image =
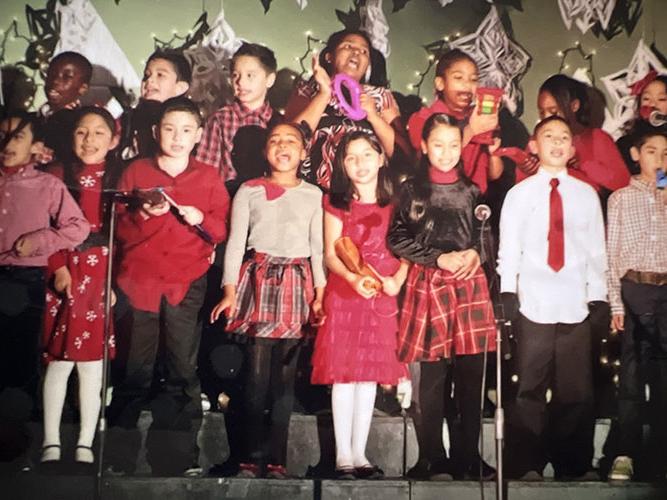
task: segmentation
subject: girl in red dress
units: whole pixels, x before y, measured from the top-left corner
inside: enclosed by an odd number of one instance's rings
[[[397,295],[406,277],[408,265],[393,256],[386,246],[386,237],[392,212],[391,197],[392,192],[383,151],[378,139],[360,130],[344,136],[335,157],[330,196],[324,199],[324,235],[325,261],[330,273],[325,292],[324,308],[326,319],[317,336],[313,358],[312,384],[332,384],[332,404],[336,449],[336,474],[341,479],[382,477],[382,471],[370,463],[365,454],[375,399],[377,384],[396,385],[406,371],[396,355],[398,323]],[[369,287],[372,279],[350,271],[336,254],[335,243],[342,236],[347,236],[354,242],[365,262],[374,268],[381,278],[381,291]]]
[[[49,258],[48,273],[52,280],[52,288],[47,290],[43,356],[47,366],[43,387],[44,421],[44,437],[41,462],[59,461],[61,457],[60,436],[60,423],[69,376],[76,365],[79,383],[80,431],[74,459],[81,463],[92,463],[94,459],[92,447],[100,406],[105,316],[104,312],[108,242],[106,213],[108,209],[103,190],[114,186],[121,171],[117,164],[107,159],[109,154],[119,143],[114,119],[105,109],[94,107],[85,107],[80,110],[73,133],[73,149],[76,159],[72,164],[56,165],[49,172],[64,180],[91,225],[91,233],[87,240],[74,250],[57,252]],[[108,340],[113,355],[114,340],[112,335]]]

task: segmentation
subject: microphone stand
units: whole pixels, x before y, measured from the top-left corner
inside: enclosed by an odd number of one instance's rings
[[[502,395],[502,351],[501,347],[502,343],[502,331],[503,327],[511,327],[511,321],[500,319],[496,321],[496,408],[494,414],[495,444],[496,450],[496,500],[503,500],[504,496],[503,485],[504,487],[504,460],[503,456],[505,419]]]

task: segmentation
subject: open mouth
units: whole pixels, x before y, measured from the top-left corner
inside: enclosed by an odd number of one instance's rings
[[[58,100],[61,96],[61,95],[58,91],[54,89],[50,89],[49,91],[48,89],[47,95],[48,99],[53,100]]]

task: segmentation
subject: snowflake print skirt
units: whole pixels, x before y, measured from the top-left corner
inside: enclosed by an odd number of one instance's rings
[[[93,361],[103,359],[104,327],[104,309],[106,270],[108,258],[108,247],[95,246],[85,250],[69,252],[67,256],[67,267],[72,277],[72,300],[47,288],[46,302],[43,356],[46,362],[53,360],[80,361]],[[109,343],[111,358],[115,352],[115,343],[112,331]]]

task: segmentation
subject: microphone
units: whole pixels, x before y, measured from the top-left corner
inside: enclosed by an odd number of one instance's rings
[[[490,207],[485,204],[480,204],[475,207],[474,211],[474,215],[476,219],[482,222],[487,221],[490,217],[492,212]]]
[[[653,127],[660,127],[667,124],[667,114],[659,113],[656,109],[649,114],[648,121]]]

